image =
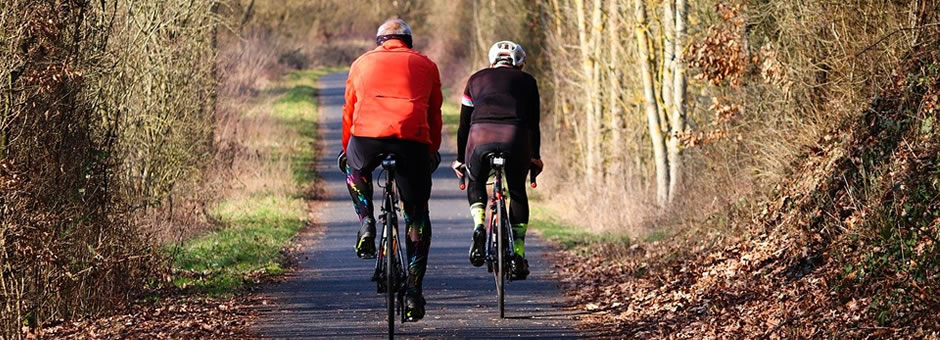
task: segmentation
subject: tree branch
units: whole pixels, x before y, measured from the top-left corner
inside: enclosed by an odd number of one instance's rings
[[[856,58],[880,44],[892,36],[900,32],[931,27],[936,26],[940,26],[940,23],[932,23],[930,24],[921,25],[917,26],[907,27],[900,28],[882,37],[875,42],[854,55],[855,59]]]

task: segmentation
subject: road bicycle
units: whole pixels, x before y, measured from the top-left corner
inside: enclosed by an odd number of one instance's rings
[[[385,295],[386,299],[388,330],[389,339],[394,339],[394,331],[396,315],[398,315],[402,323],[407,322],[404,299],[407,274],[401,248],[398,225],[399,201],[397,192],[396,173],[397,160],[395,154],[383,154],[378,157],[383,159],[381,164],[385,178],[384,185],[380,184],[383,191],[383,202],[381,206],[381,213],[378,218],[378,223],[382,228],[382,235],[377,252],[374,273],[371,280],[377,283],[377,293]],[[345,154],[341,153],[339,159],[339,167],[345,175],[346,164]]]
[[[394,339],[394,332],[396,312],[402,323],[407,321],[404,309],[405,281],[407,274],[401,248],[398,224],[399,200],[396,189],[396,155],[386,155],[381,165],[386,176],[385,184],[379,186],[383,188],[383,202],[378,223],[383,227],[383,231],[377,255],[375,270],[372,280],[377,283],[377,293],[386,293],[386,299],[388,318],[388,329],[389,339]]]
[[[500,319],[505,317],[505,282],[513,279],[510,269],[510,260],[516,255],[513,248],[513,237],[507,212],[506,197],[504,193],[504,176],[507,157],[505,153],[498,152],[486,154],[484,158],[491,164],[490,176],[494,178],[492,183],[493,189],[488,206],[489,223],[487,223],[486,232],[485,259],[488,272],[492,272],[496,283],[497,301]],[[466,189],[466,165],[460,170],[464,175],[459,177],[459,186],[461,190]],[[534,168],[530,172],[530,184],[532,188],[537,188],[536,176],[538,172]]]
[[[396,178],[397,155],[390,153],[378,154],[377,159],[381,159],[382,171],[379,176],[385,175],[384,185],[379,185],[383,190],[383,201],[377,224],[382,227],[382,235],[377,253],[374,273],[371,280],[377,283],[377,293],[385,294],[388,317],[387,319],[389,339],[393,339],[396,313],[400,318],[401,323],[415,321],[409,320],[405,312],[405,302],[407,271],[402,250],[401,241],[398,225],[398,216],[401,211]],[[337,164],[342,173],[346,174],[347,164],[347,159],[344,152],[340,152]],[[431,173],[436,169],[440,161],[440,155],[431,158]]]

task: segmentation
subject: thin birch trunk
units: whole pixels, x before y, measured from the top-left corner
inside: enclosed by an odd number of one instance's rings
[[[657,195],[657,202],[660,207],[664,207],[668,198],[668,183],[666,146],[661,128],[652,72],[652,63],[648,41],[647,21],[644,0],[635,0],[636,34],[639,56],[639,61],[644,89],[645,105],[651,142],[653,149],[656,173]]]
[[[588,37],[589,34],[587,25],[586,14],[586,10],[584,0],[576,0],[575,5],[578,24],[577,25],[581,58],[582,73],[585,83],[586,95],[585,102],[586,126],[586,137],[584,141],[587,150],[584,158],[586,175],[589,181],[594,181],[597,177],[597,173],[598,165],[596,161],[598,152],[595,142],[595,132],[593,128],[595,120],[594,112],[595,108],[594,101],[589,92],[595,88],[592,83],[593,67],[591,56],[592,47]]]
[[[619,14],[619,0],[608,0],[608,21],[607,25],[608,37],[608,41],[610,52],[608,74],[608,100],[612,150],[622,150],[622,128],[621,117],[623,113],[622,107],[620,101],[622,90],[620,82],[620,73],[617,66],[620,61],[619,46],[620,42],[619,31],[621,18]],[[617,152],[612,152],[610,157],[613,157],[611,171],[614,176],[621,175],[624,156]]]
[[[481,23],[479,19],[479,15],[474,15],[473,17],[474,35],[477,42],[478,48],[473,50],[476,51],[488,51],[489,46],[483,33],[483,28]],[[474,13],[480,13],[479,5],[477,1],[473,1],[473,9]],[[484,52],[481,58],[484,63],[488,63],[488,58]],[[478,52],[472,53],[479,56]]]
[[[669,129],[668,118],[671,114],[673,110],[673,68],[675,57],[675,40],[674,42],[675,31],[674,22],[675,0],[663,0],[663,23],[662,27],[663,33],[663,45],[661,71],[661,97],[660,117],[662,123],[661,127],[664,133],[668,133]]]
[[[682,161],[678,135],[686,129],[686,114],[685,110],[686,82],[684,64],[681,59],[683,46],[686,30],[687,8],[686,0],[676,0],[676,7],[675,26],[676,30],[675,45],[676,56],[674,64],[674,80],[673,111],[671,115],[671,131],[669,141],[669,177],[670,181],[669,194],[669,201],[672,202],[677,194],[678,189],[682,177],[681,170]]]
[[[552,0],[545,5],[550,8],[545,10],[551,12],[548,14],[553,20],[554,28],[547,20],[544,26],[547,36],[546,42],[562,41],[562,21],[560,5],[557,0]],[[554,67],[557,62],[552,58],[548,58],[550,63],[553,68],[550,72],[552,79],[552,89],[559,89],[561,85],[561,81],[559,77],[560,70]],[[563,115],[551,115],[553,120],[554,139],[558,141],[561,137]],[[551,96],[553,102],[552,107],[557,109],[562,107],[561,100],[561,96],[556,94]]]
[[[593,48],[591,63],[592,70],[591,79],[591,89],[588,97],[593,101],[593,110],[591,114],[589,141],[594,147],[593,158],[591,161],[597,169],[594,180],[602,181],[606,175],[606,171],[604,155],[605,146],[603,132],[603,102],[601,84],[601,63],[603,52],[602,46],[604,34],[604,30],[602,22],[602,8],[603,0],[594,0],[591,27],[591,44]]]

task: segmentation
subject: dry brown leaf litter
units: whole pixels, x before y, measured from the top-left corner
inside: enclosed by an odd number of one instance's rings
[[[252,307],[259,302],[245,298],[233,298],[175,297],[152,304],[139,304],[128,308],[124,311],[108,317],[85,321],[64,323],[33,332],[24,328],[28,338],[37,339],[230,339],[255,337],[249,330],[249,326],[256,316]]]

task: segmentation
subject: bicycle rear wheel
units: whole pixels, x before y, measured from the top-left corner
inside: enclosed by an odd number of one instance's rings
[[[395,220],[393,216],[394,212],[390,197],[386,197],[385,203],[386,207],[385,215],[385,252],[386,264],[385,269],[387,289],[386,290],[388,320],[388,331],[389,339],[394,339],[394,333],[396,305],[396,298],[398,294],[397,283],[398,270],[396,270],[394,241],[395,237],[393,234]]]
[[[499,314],[500,318],[504,318],[505,314],[504,307],[505,293],[504,289],[505,281],[505,249],[503,213],[503,207],[504,203],[502,199],[497,200],[496,213],[497,221],[496,225],[497,235],[497,270],[495,271],[497,288],[497,294]]]

